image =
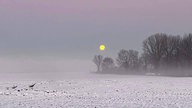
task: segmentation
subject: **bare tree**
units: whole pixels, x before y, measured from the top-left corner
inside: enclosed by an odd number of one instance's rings
[[[117,63],[121,69],[122,68],[128,69],[129,65],[129,52],[126,50],[123,49],[119,51],[121,52],[118,53],[118,58],[116,59],[117,61]]]
[[[97,67],[97,72],[100,72],[101,70],[101,65],[103,61],[103,56],[101,55],[95,55],[93,61],[96,65]]]
[[[147,68],[147,67],[150,63],[149,60],[150,62],[148,55],[144,53],[143,52],[139,58],[139,64],[140,68],[145,70],[146,72]]]
[[[187,71],[190,70],[192,66],[192,34],[188,34],[183,36],[185,37],[169,35],[164,34],[160,33],[162,34],[156,34],[149,37],[143,42],[143,47],[144,55],[145,55],[143,59],[148,61],[143,64],[147,63],[147,65],[148,65],[152,64],[156,70],[158,68],[161,66],[165,69],[169,69],[169,71],[163,71],[165,72],[169,72],[166,74],[175,75],[191,75],[191,71]],[[186,72],[184,71],[178,73],[175,69],[177,67],[186,69],[186,65],[188,69]],[[174,71],[170,71],[170,69],[172,70]]]
[[[187,34],[189,35],[185,35],[182,40],[181,47],[181,53],[182,59],[186,62],[184,63],[190,67],[192,64],[192,34]]]
[[[138,53],[139,55],[138,51],[132,50],[127,51],[129,52],[129,64],[131,69],[135,69],[138,68],[138,62],[139,60]]]
[[[165,64],[170,67],[171,66],[175,66],[173,67],[177,66],[178,63],[180,59],[179,54],[180,56],[180,49],[181,37],[179,36],[168,36],[167,38],[167,42],[164,55],[163,58]]]
[[[112,70],[114,67],[115,66],[114,61],[112,58],[108,57],[107,57],[103,59],[102,66],[102,70],[105,71]]]
[[[127,50],[122,49],[118,54],[117,63],[120,67],[122,67],[126,69],[135,69],[137,67],[139,58],[138,57],[138,51],[132,50],[127,51]]]
[[[160,61],[163,56],[164,55],[167,44],[166,39],[167,41],[167,35],[165,34],[161,34],[163,33],[159,34],[159,33],[154,35],[153,35],[149,37],[145,40],[144,40],[143,44],[143,48],[145,55],[146,53],[149,58],[150,63],[153,64],[155,69],[157,69],[159,67]]]

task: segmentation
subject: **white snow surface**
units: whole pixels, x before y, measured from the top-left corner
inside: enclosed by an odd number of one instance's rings
[[[68,78],[48,80],[28,80],[0,81],[0,108],[192,108],[192,78],[167,77],[147,76],[134,76],[126,75],[122,76],[118,75],[94,75],[98,77],[74,78]],[[35,83],[37,84],[32,88],[28,86]],[[15,89],[11,88],[15,86]]]

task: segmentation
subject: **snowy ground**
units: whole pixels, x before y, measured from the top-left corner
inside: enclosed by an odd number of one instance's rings
[[[141,108],[139,107],[148,108],[192,108],[192,78],[182,78],[166,77],[144,76],[119,76],[101,75],[97,75],[93,79],[93,74],[92,77],[86,78],[57,79],[51,80],[29,80],[21,81],[23,80],[5,81],[0,81],[0,108]],[[28,86],[35,83],[37,84],[32,88]],[[14,89],[11,87],[17,87]]]

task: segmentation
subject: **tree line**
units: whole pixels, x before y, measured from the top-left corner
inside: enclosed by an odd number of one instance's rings
[[[186,34],[183,36],[178,35],[176,36],[172,35],[168,35],[164,33],[159,33],[152,35],[145,39],[143,42],[142,48],[143,50],[141,54],[140,55],[138,51],[132,49],[128,50],[123,49],[118,52],[117,57],[115,60],[113,58],[109,57],[104,57],[101,55],[95,55],[93,61],[96,64],[98,73],[99,72],[124,72],[136,74],[141,74],[152,73],[160,75],[172,75],[187,76],[192,75],[192,34]]]

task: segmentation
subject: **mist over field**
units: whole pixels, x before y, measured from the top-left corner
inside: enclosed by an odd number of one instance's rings
[[[57,80],[77,78],[88,78],[88,77],[90,73],[91,72],[95,71],[95,67],[92,61],[75,59],[68,59],[53,57],[10,57],[3,57],[5,58],[0,58],[0,80],[3,81],[12,81],[35,80]]]

